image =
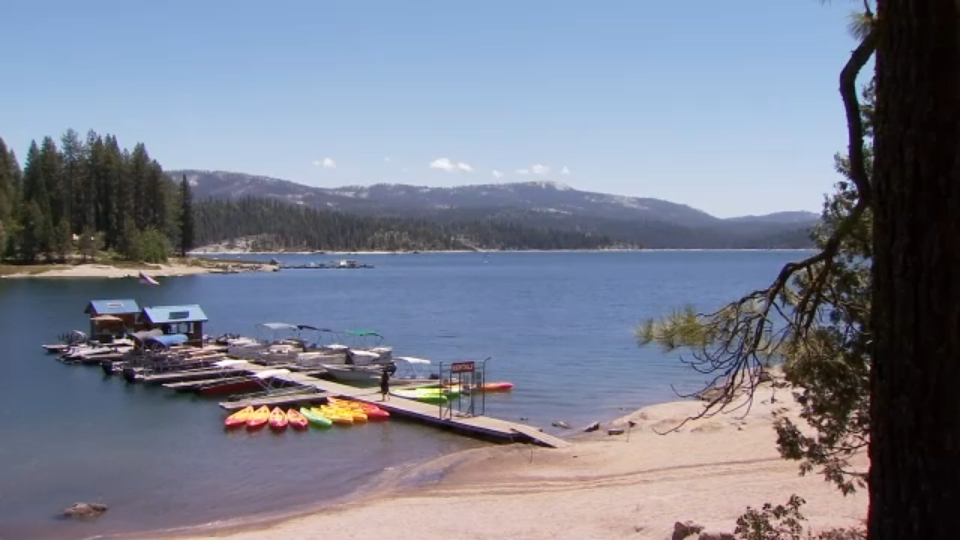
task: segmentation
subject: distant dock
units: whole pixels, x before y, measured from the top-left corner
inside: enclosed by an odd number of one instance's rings
[[[342,260],[329,263],[314,263],[316,262],[294,264],[288,263],[284,263],[274,260],[280,269],[295,269],[299,270],[308,269],[371,269],[375,266],[368,264],[359,262],[355,260]]]

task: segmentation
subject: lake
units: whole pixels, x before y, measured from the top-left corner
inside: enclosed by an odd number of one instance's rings
[[[256,323],[278,321],[339,329],[377,329],[396,354],[446,361],[487,359],[487,379],[515,382],[512,393],[486,396],[486,414],[562,433],[550,423],[563,420],[576,429],[596,420],[609,420],[646,405],[676,399],[671,385],[690,390],[705,379],[655,347],[637,348],[634,334],[638,321],[689,304],[708,310],[770,282],[784,263],[804,257],[805,252],[663,251],[646,252],[357,255],[351,257],[376,267],[362,270],[286,270],[276,273],[159,278],[161,287],[140,286],[136,279],[0,280],[0,464],[0,538],[74,538],[216,522],[247,515],[304,508],[344,497],[374,482],[384,470],[400,468],[484,443],[400,420],[318,432],[272,434],[268,431],[225,433],[217,401],[106,377],[99,368],[62,364],[39,348],[67,330],[88,328],[84,308],[90,299],[135,298],[141,306],[199,303],[210,319],[206,332],[215,336],[229,331],[254,336]],[[95,522],[74,523],[56,518],[61,509],[76,501],[105,502],[111,509]],[[329,262],[333,255],[281,255],[283,262]]]

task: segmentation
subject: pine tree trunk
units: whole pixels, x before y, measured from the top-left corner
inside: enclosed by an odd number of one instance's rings
[[[878,17],[881,22],[877,58],[877,124],[875,146],[873,210],[875,215],[872,313],[873,359],[871,390],[871,415],[869,536],[871,540],[957,539],[956,513],[960,507],[960,30],[959,0],[879,0]]]

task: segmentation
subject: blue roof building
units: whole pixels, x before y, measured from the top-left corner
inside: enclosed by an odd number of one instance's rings
[[[84,312],[92,316],[109,315],[126,315],[137,314],[140,312],[140,308],[135,300],[131,299],[119,299],[115,300],[92,300],[87,306]]]
[[[115,299],[111,300],[91,300],[83,312],[90,315],[89,334],[92,338],[105,341],[112,337],[120,336],[128,329],[135,328],[138,323],[140,308],[136,301],[132,299]]]
[[[195,322],[205,322],[209,320],[199,305],[183,305],[181,306],[164,306],[146,307],[142,310],[147,321],[152,324],[184,323]]]
[[[154,328],[160,328],[164,334],[184,334],[188,336],[190,344],[201,345],[203,338],[203,323],[207,322],[208,318],[199,305],[164,306],[143,307],[143,318],[145,323]]]

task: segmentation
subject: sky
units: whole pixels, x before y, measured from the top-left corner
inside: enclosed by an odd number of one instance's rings
[[[845,147],[845,120],[837,88],[839,72],[854,45],[846,30],[848,15],[858,4],[845,0],[618,1],[516,0],[435,1],[311,0],[165,0],[161,2],[4,0],[0,24],[3,76],[0,85],[0,135],[22,158],[31,140],[60,135],[68,128],[115,134],[123,147],[142,142],[165,169],[227,170],[270,176],[322,187],[394,183],[436,186],[550,180],[584,190],[664,199],[690,205],[721,217],[787,210],[817,210],[837,179],[832,156]]]

